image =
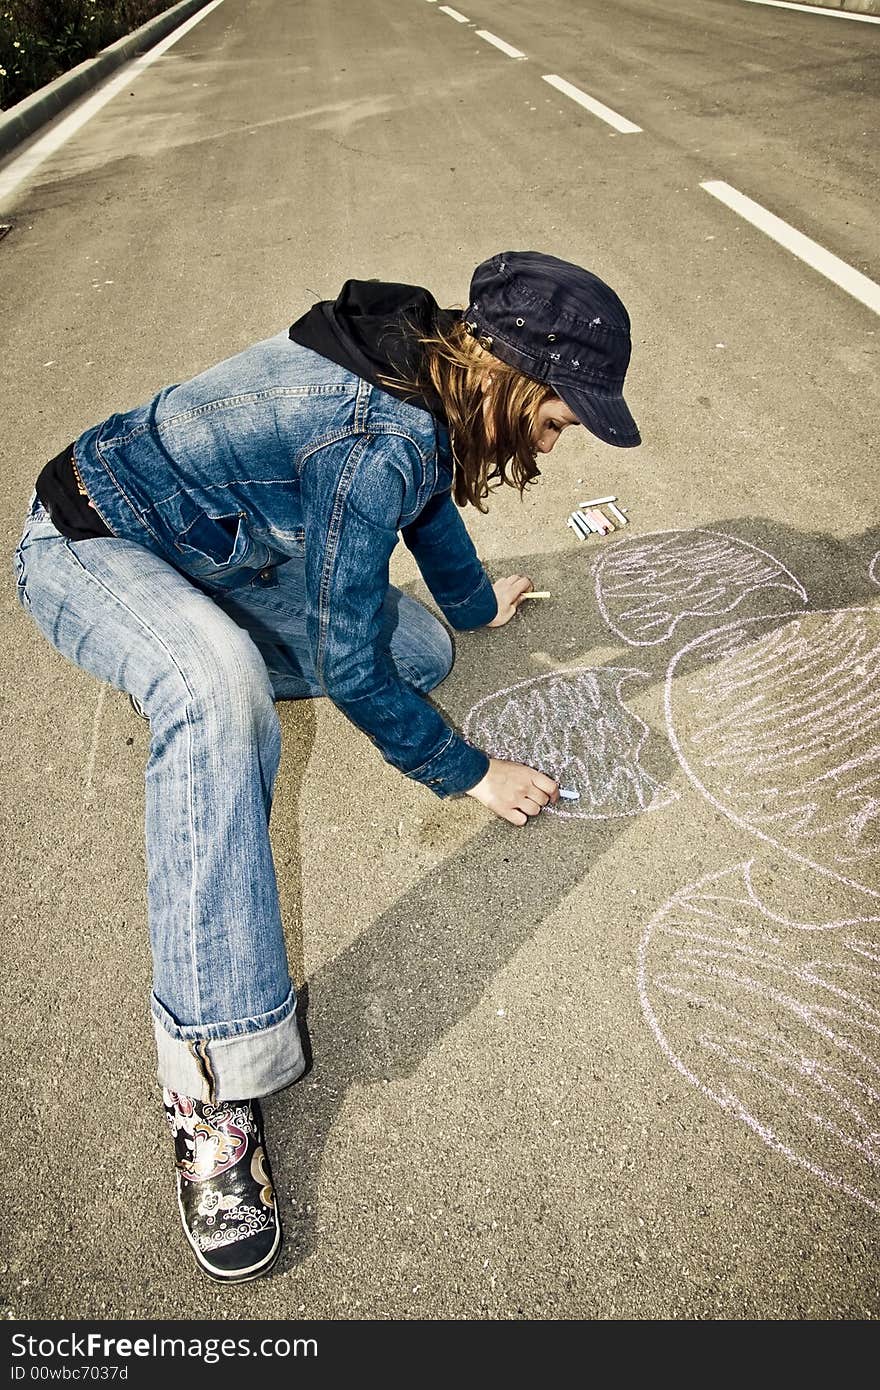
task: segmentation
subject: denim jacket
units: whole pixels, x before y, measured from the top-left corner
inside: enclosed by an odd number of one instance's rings
[[[448,433],[426,411],[405,403],[290,339],[286,331],[253,346],[184,383],[164,389],[149,404],[109,418],[76,440],[75,461],[90,498],[112,532],[154,550],[211,592],[277,583],[276,567],[295,556],[305,561],[309,632],[317,675],[328,697],[374,742],[387,761],[440,796],[456,795],[474,786],[488,769],[488,757],[458,736],[427,701],[401,681],[380,639],[379,620],[389,581],[389,559],[401,533],[433,596],[452,627],[463,630],[486,625],[498,612],[494,592],[451,496],[452,470]]]

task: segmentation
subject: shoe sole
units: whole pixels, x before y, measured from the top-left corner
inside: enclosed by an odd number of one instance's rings
[[[267,1273],[273,1268],[279,1257],[283,1239],[283,1234],[276,1207],[276,1238],[272,1248],[259,1263],[240,1270],[226,1272],[210,1265],[192,1239],[188,1229],[178,1187],[177,1199],[184,1234],[195,1258],[198,1268],[215,1282],[226,1284],[244,1282],[258,1278]]]
[[[237,1272],[233,1274],[220,1274],[201,1262],[200,1258],[196,1255],[196,1262],[198,1269],[214,1282],[222,1284],[234,1284],[251,1281],[264,1276],[271,1272],[277,1263],[279,1258],[284,1237],[280,1237],[274,1250],[265,1262],[254,1268],[249,1272]]]

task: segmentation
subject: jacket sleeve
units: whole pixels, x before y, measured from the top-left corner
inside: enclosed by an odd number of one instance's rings
[[[449,490],[434,496],[416,519],[402,530],[404,542],[413,554],[427,586],[450,624],[459,631],[487,625],[497,615],[497,601],[489,578],[477,555],[475,548]]]
[[[395,546],[406,486],[406,440],[359,436],[327,445],[306,461],[301,472],[301,492],[306,532],[307,623],[317,676],[329,699],[375,743],[385,760],[441,797],[461,794],[480,781],[489,767],[488,757],[454,732],[436,709],[400,678],[382,634],[382,615],[389,584],[389,558]]]

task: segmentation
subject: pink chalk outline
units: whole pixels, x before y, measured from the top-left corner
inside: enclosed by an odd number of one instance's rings
[[[677,664],[685,655],[700,645],[724,633],[737,631],[756,623],[766,624],[779,619],[801,620],[818,616],[836,616],[840,614],[863,612],[876,617],[876,609],[855,607],[841,610],[827,610],[791,611],[742,620],[701,634],[677,652],[668,665],[664,698],[668,738],[683,770],[691,782],[707,801],[739,827],[780,851],[791,859],[873,898],[880,900],[880,892],[835,871],[791,849],[742,818],[712,794],[692,769],[684,753],[677,735],[673,718],[673,678]]]
[[[665,1056],[680,1074],[708,1098],[749,1126],[768,1146],[828,1185],[880,1212],[880,1203],[857,1187],[793,1150],[766,1124],[762,1122],[734,1092],[726,1087],[711,1089],[673,1050],[648,998],[647,956],[652,937],[673,910],[718,921],[709,905],[713,900],[751,905],[776,924],[785,921],[769,910],[755,891],[751,879],[752,859],[706,876],[676,892],[653,916],[642,935],[638,953],[637,984],[640,1003],[646,1020]],[[817,1127],[839,1139],[847,1149],[857,1149],[868,1163],[877,1164],[880,1157],[872,1134],[859,1146],[835,1124],[813,1110],[807,1113]],[[826,1039],[838,1041],[832,1025],[796,1000],[780,995],[779,999]],[[854,1107],[834,1091],[834,1069],[814,1063],[814,1070],[806,1073],[820,1088],[834,1094],[836,1102],[853,1113]],[[823,925],[784,923],[797,930],[831,930],[837,927],[880,922],[879,916],[867,916]],[[846,938],[843,944],[857,954],[876,962],[876,943]],[[739,942],[725,942],[696,934],[692,937],[716,948],[729,946],[745,960],[748,953]],[[747,893],[709,891],[711,886],[738,876]],[[793,1098],[805,1098],[794,1086],[782,1084],[777,1076],[768,1078]],[[872,1101],[880,1097],[870,1085],[848,1075]],[[877,1063],[849,1045],[844,1049],[870,1063],[870,1070],[878,1071]],[[857,998],[838,988],[832,991],[842,999]],[[728,980],[737,979],[728,966],[721,971]],[[733,1012],[718,1004],[715,1010],[723,1015]],[[740,1060],[736,1063],[744,1070],[758,1071]],[[720,1050],[704,1038],[699,1041],[705,1047]],[[752,952],[760,965],[760,953]],[[748,980],[738,980],[748,988]]]
[[[649,673],[632,668],[605,666],[562,669],[530,677],[486,696],[473,706],[464,720],[463,731],[465,737],[469,739],[474,720],[485,706],[499,702],[516,691],[553,681],[574,682],[575,678],[585,675],[595,675],[603,677],[617,676],[615,694],[620,711],[643,731],[634,748],[631,767],[640,773],[645,782],[653,784],[656,789],[650,801],[638,805],[629,810],[598,813],[576,809],[577,803],[560,801],[555,807],[545,806],[543,811],[564,819],[583,819],[602,820],[627,818],[661,809],[678,799],[679,793],[668,786],[658,782],[641,767],[640,758],[641,751],[652,732],[650,728],[624,701],[620,692],[625,682],[634,677],[650,680]],[[548,775],[555,775],[556,769],[547,768]],[[529,755],[524,749],[523,758]],[[486,751],[493,752],[490,746]]]
[[[605,622],[612,632],[630,646],[641,647],[659,645],[670,639],[677,626],[687,618],[713,618],[732,611],[753,591],[772,588],[788,589],[800,595],[805,605],[809,597],[800,582],[775,556],[753,544],[707,528],[695,528],[688,530],[673,528],[625,538],[606,548],[597,560],[594,569],[597,604]],[[744,587],[734,600],[722,606],[688,609],[668,616],[666,629],[660,637],[638,640],[627,635],[614,621],[605,602],[602,573],[606,565],[613,564],[622,549],[635,550],[656,538],[673,536],[692,537],[707,536],[722,540],[736,549],[755,552],[770,562],[779,576],[787,576],[791,584],[771,579]],[[706,571],[707,580],[713,578],[711,568]]]

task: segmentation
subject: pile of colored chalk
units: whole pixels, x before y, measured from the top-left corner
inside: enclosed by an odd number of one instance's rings
[[[582,502],[569,516],[567,523],[581,539],[585,539],[592,535],[605,535],[628,525],[627,509],[619,507],[615,496],[607,496]]]

